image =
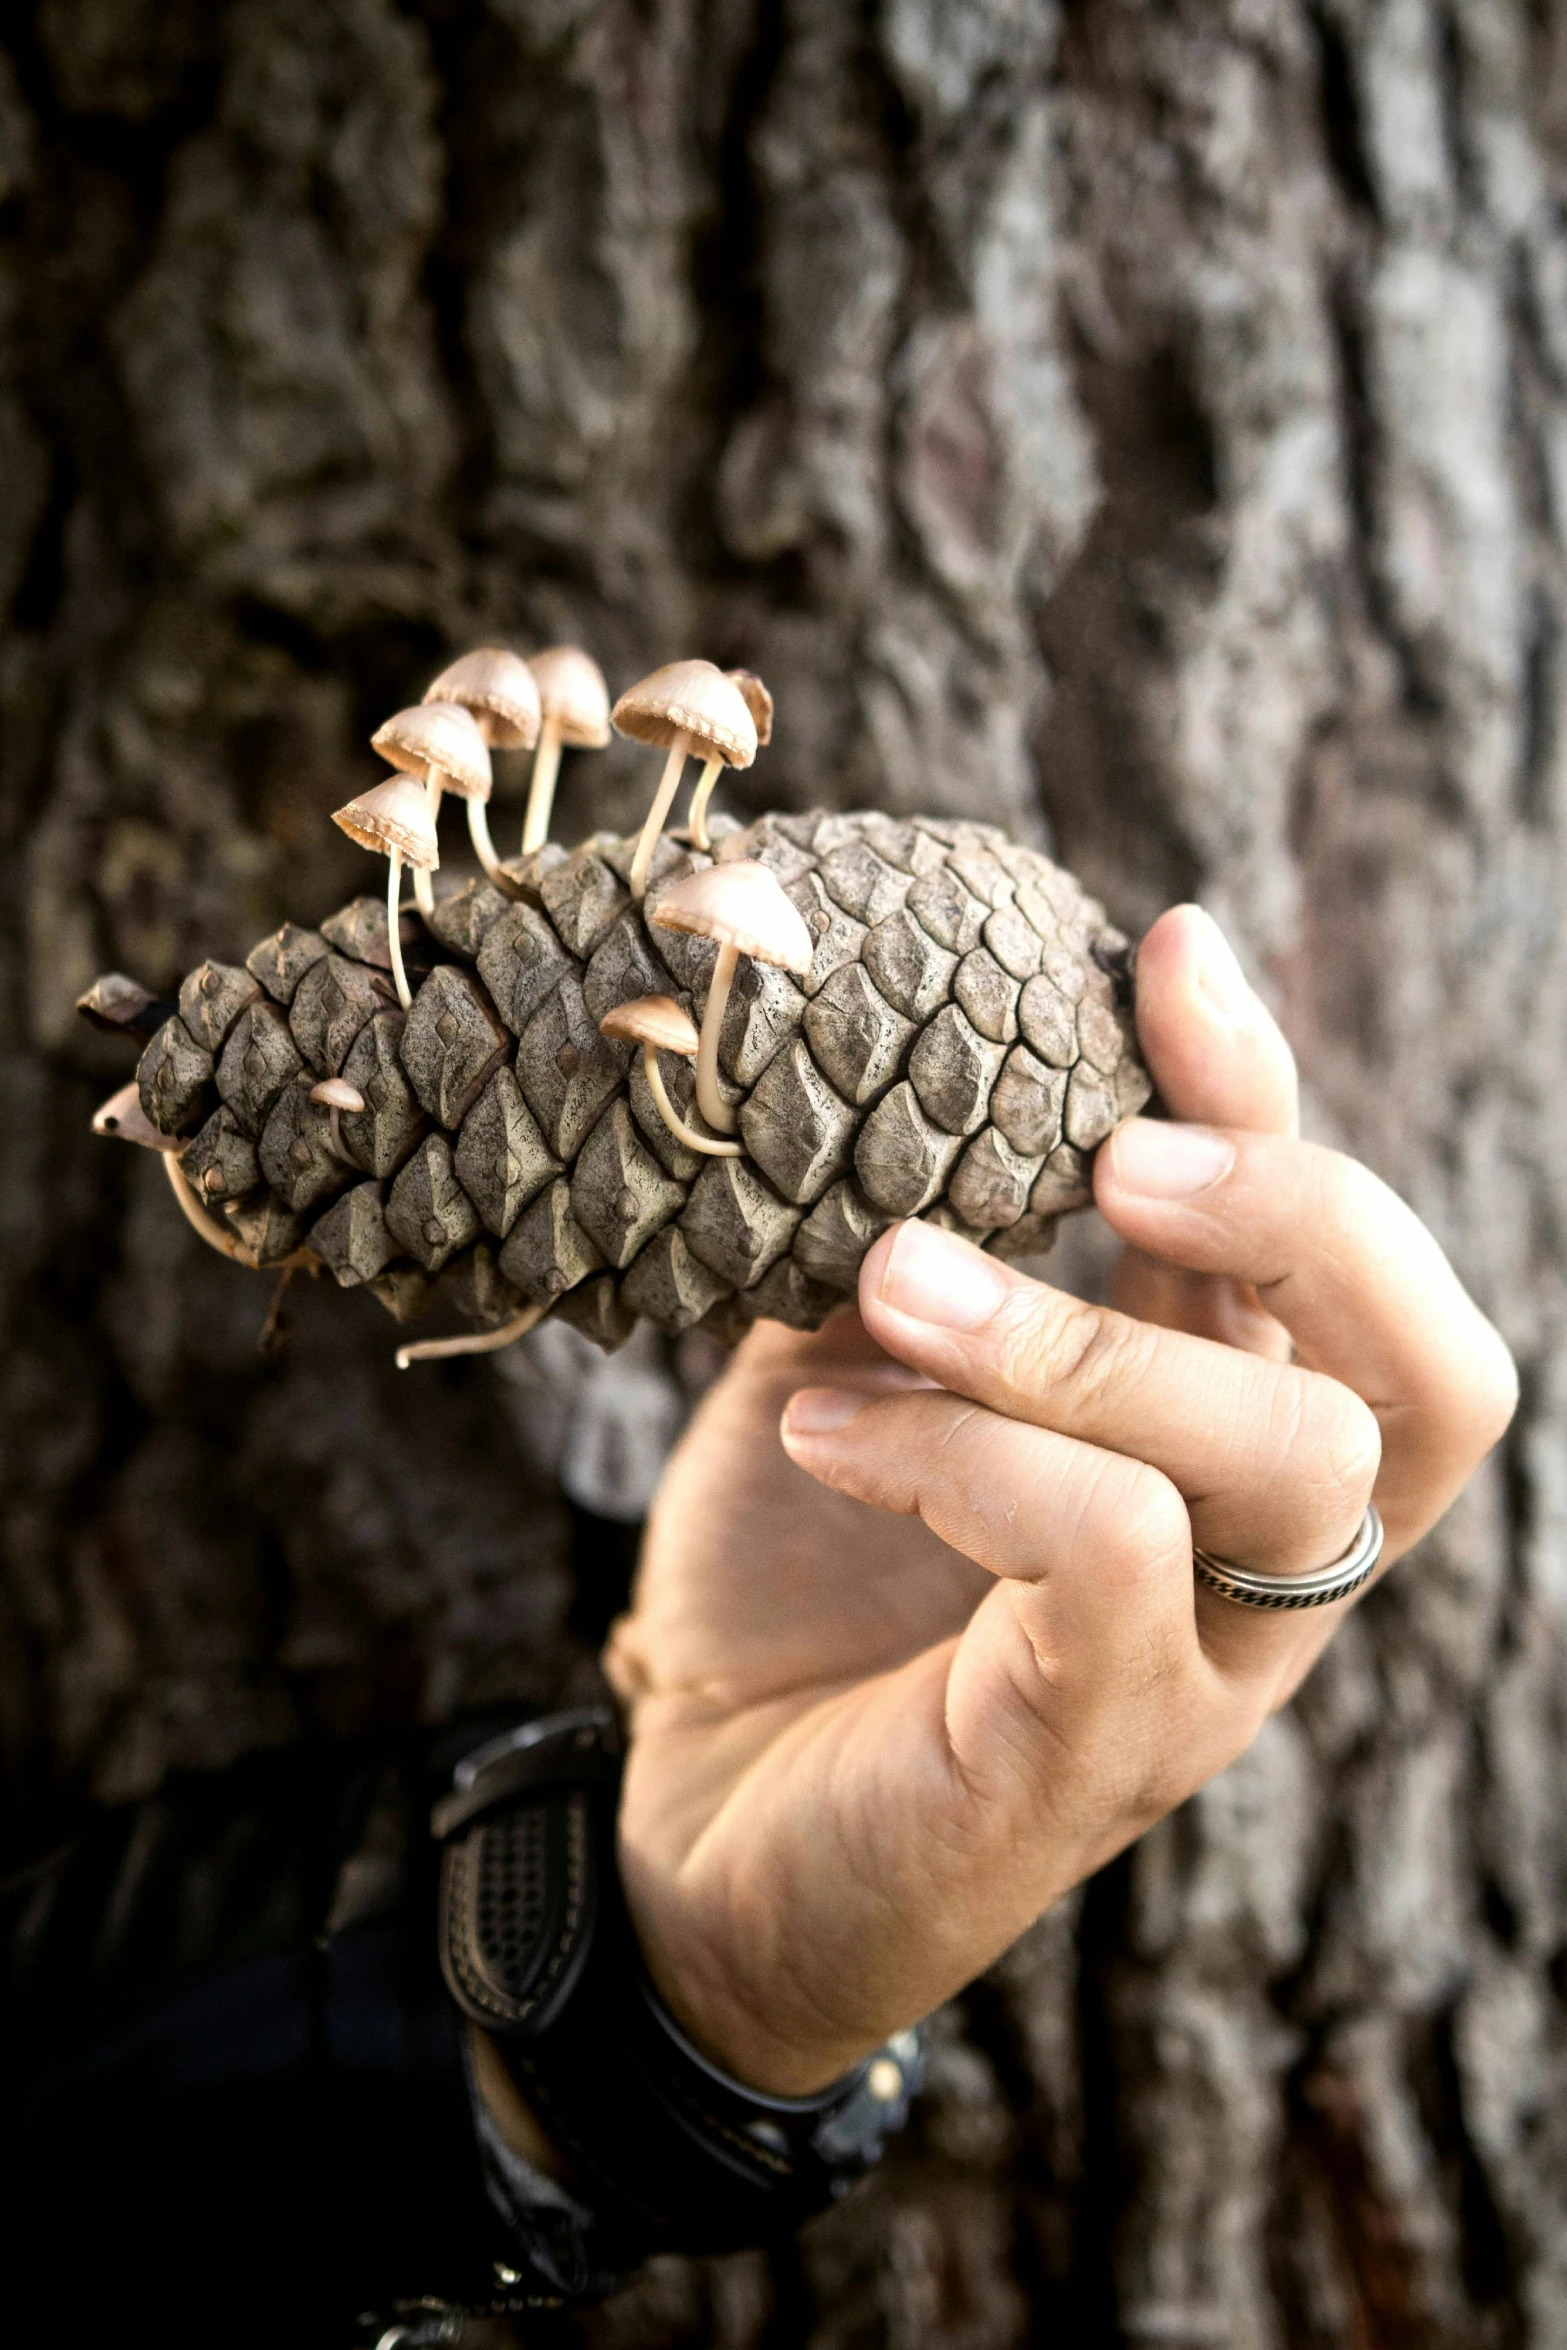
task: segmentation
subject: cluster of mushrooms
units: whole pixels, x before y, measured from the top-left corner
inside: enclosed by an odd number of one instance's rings
[[[482,648],[463,655],[432,681],[420,704],[398,711],[374,733],[372,745],[394,772],[334,812],[333,821],[358,844],[387,858],[387,935],[392,977],[404,1011],[413,1004],[400,939],[403,868],[412,870],[415,905],[427,920],[435,911],[432,875],[439,868],[438,817],[444,797],[464,800],[473,849],[489,882],[513,900],[532,893],[546,847],[562,748],[604,748],[613,731],[666,753],[662,771],[629,868],[630,896],[643,903],[655,854],[688,759],[702,760],[684,835],[689,849],[711,855],[708,808],[722,769],[748,767],[771,736],[773,701],[759,677],[694,658],[663,666],[629,689],[611,708],[602,671],[585,651],[565,645],[525,658],[504,648]],[[737,1119],[718,1082],[718,1043],[734,975],[741,955],[801,974],[810,968],[815,942],[772,872],[760,863],[738,860],[706,864],[663,887],[647,917],[653,925],[711,940],[717,949],[700,1029],[673,997],[653,995],[618,1004],[599,1022],[603,1034],[641,1046],[648,1089],[673,1137],[697,1154],[738,1158]],[[132,1083],[100,1107],[93,1129],[160,1149],[182,1212],[207,1242],[241,1264],[252,1261],[242,1241],[209,1217],[178,1161],[184,1140],[161,1133],[147,1118]],[[505,862],[496,851],[488,820],[494,750],[534,752],[519,857]],[[500,1329],[400,1348],[398,1363],[494,1349],[522,1335],[545,1310],[531,1305]],[[366,1108],[359,1090],[334,1075],[313,1086],[308,1099],[329,1111],[333,1151],[351,1165],[339,1120]],[[675,1109],[658,1067],[660,1050],[693,1060],[697,1127]],[[280,1269],[315,1268],[309,1250],[301,1250]]]

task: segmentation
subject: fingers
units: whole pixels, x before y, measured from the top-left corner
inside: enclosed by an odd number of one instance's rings
[[[1176,1119],[1291,1136],[1298,1126],[1298,1090],[1293,1055],[1270,1014],[1248,983],[1226,939],[1211,918],[1194,904],[1172,908],[1153,925],[1137,952],[1137,1013],[1139,1040],[1164,1102]],[[1289,1335],[1263,1310],[1250,1287],[1160,1264],[1128,1247],[1115,1268],[1111,1300],[1123,1313],[1280,1360],[1289,1359]]]
[[[1126,1241],[1169,1264],[1250,1283],[1294,1339],[1300,1362],[1362,1396],[1380,1424],[1383,1458],[1375,1492],[1388,1527],[1390,1553],[1406,1547],[1433,1523],[1508,1425],[1517,1397],[1516,1374],[1504,1344],[1467,1295],[1431,1235],[1402,1201],[1363,1167],[1331,1151],[1283,1139],[1129,1120],[1110,1138],[1095,1164],[1095,1196],[1102,1213]]]
[[[867,1330],[889,1353],[952,1390],[1015,1419],[1146,1462],[1164,1475],[1187,1500],[1194,1537],[1206,1548],[1273,1572],[1319,1566],[1347,1545],[1363,1512],[1378,1462],[1377,1424],[1362,1403],[1335,1381],[1098,1308],[1028,1279],[958,1239],[926,1224],[898,1225],[869,1251],[861,1276],[861,1311]]]
[[[940,1540],[1009,1584],[1035,1661],[1059,1699],[1064,1675],[1097,1692],[1129,1666],[1155,1677],[1196,1660],[1190,1532],[1184,1504],[1168,1480],[1144,1463],[1014,1420],[935,1389],[867,1399],[860,1391],[816,1388],[795,1394],[783,1416],[781,1434],[790,1457],[831,1489],[884,1511],[919,1517]]]
[[[1254,993],[1222,931],[1200,907],[1185,904],[1164,913],[1138,947],[1136,973],[1138,1039],[1164,1104],[1176,1119],[1292,1136],[1298,1126],[1298,1082],[1291,1050],[1259,997]]]

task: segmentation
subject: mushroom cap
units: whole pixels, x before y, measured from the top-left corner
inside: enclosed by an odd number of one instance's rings
[[[489,800],[492,778],[489,749],[471,712],[456,702],[428,701],[396,713],[371,736],[372,746],[397,769],[426,781],[430,770],[438,773],[444,786],[456,796]]]
[[[601,1033],[609,1037],[648,1045],[694,1058],[699,1048],[699,1033],[694,1022],[675,1000],[663,994],[629,1000],[611,1009],[600,1022]]]
[[[500,748],[532,748],[542,726],[539,690],[525,659],[505,648],[483,647],[463,655],[433,680],[422,698],[424,704],[447,703],[463,706],[470,712],[487,744]]]
[[[622,695],[612,711],[612,723],[619,733],[654,747],[669,748],[683,733],[699,754],[720,759],[732,767],[749,767],[757,749],[757,731],[750,710],[736,685],[710,661],[686,660],[657,669]]]
[[[724,672],[726,677],[736,686],[750,711],[755,728],[758,747],[766,747],[771,741],[774,710],[773,696],[759,676],[743,667]]]
[[[127,1141],[171,1155],[182,1153],[188,1138],[166,1135],[153,1125],[143,1110],[136,1081],[131,1081],[102,1103],[93,1115],[92,1130],[95,1135]]]
[[[530,656],[527,665],[535,680],[544,719],[553,722],[563,743],[573,748],[604,748],[610,740],[610,715],[607,688],[601,670],[588,654],[573,646],[558,646]]]
[[[341,1077],[333,1076],[321,1081],[310,1089],[309,1098],[313,1103],[351,1113],[361,1113],[366,1107],[364,1098],[357,1088]]]
[[[440,864],[436,831],[424,786],[408,774],[397,774],[357,797],[333,813],[332,821],[362,847],[387,856],[395,851],[407,864],[426,870],[433,870]]]
[[[757,960],[801,973],[809,970],[816,949],[805,922],[769,869],[752,860],[708,866],[681,878],[662,891],[647,918],[654,925],[713,939]]]

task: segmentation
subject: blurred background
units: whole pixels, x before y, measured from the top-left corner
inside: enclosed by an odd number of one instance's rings
[[[118,967],[153,988],[368,886],[327,813],[377,773],[369,732],[469,643],[581,641],[620,687],[687,652],[757,668],[778,698],[775,745],[724,791],[734,813],[826,803],[980,815],[1055,849],[1131,931],[1190,894],[1223,920],[1302,1058],[1311,1132],[1359,1152],[1417,1205],[1520,1355],[1526,1400],[1512,1439],[1418,1556],[1378,1591],[1252,1754],[1037,1930],[944,2017],[920,2127],[869,2191],[782,2256],[663,2264],[573,2336],[600,2345],[1007,2350],[1026,2339],[1265,2350],[1500,2350],[1567,2342],[1567,1844],[1563,1744],[1567,1618],[1567,1048],[1561,918],[1567,775],[1567,5],[1555,0],[34,0],[0,32],[0,1014],[1,1711],[7,1864],[37,1851],[84,1813],[253,1752],[586,1693],[663,1449],[711,1364],[642,1339],[612,1359],[555,1330],[506,1356],[397,1376],[377,1303],[297,1284],[283,1353],[257,1353],[270,1288],[206,1253],[178,1220],[153,1157],[92,1140],[89,1113],[130,1069],[71,1009],[97,971]],[[568,756],[558,834],[639,814],[649,772],[626,751]],[[515,760],[494,818],[506,854],[525,780]]]

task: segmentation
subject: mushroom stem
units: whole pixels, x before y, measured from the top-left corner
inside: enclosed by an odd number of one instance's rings
[[[177,1156],[166,1153],[164,1160],[170,1186],[186,1220],[208,1245],[226,1257],[243,1265],[248,1269],[258,1269],[252,1255],[232,1232],[215,1224],[198,1201],[195,1191],[185,1174]]]
[[[709,759],[704,765],[691,799],[688,820],[688,827],[691,847],[706,853],[711,848],[706,825],[706,810],[723,764],[721,760]]]
[[[338,1106],[334,1104],[329,1107],[329,1118],[331,1145],[334,1155],[346,1163],[354,1164],[346,1150],[341,1134],[340,1121],[341,1112]]]
[[[547,838],[561,750],[561,731],[559,718],[547,713],[543,720],[533,763],[521,845],[522,854],[527,855],[543,846]]]
[[[536,1325],[547,1309],[541,1305],[531,1303],[510,1320],[493,1330],[438,1340],[418,1342],[399,1348],[395,1356],[396,1367],[405,1369],[418,1362],[498,1351],[519,1339]]]
[[[395,848],[389,850],[389,870],[387,900],[388,941],[392,973],[399,1000],[404,1011],[411,1010],[411,993],[404,968],[400,937],[400,895],[402,860],[400,852]]]
[[[650,1042],[643,1045],[644,1070],[649,1089],[663,1121],[675,1139],[696,1152],[716,1156],[742,1156],[742,1145],[732,1141],[720,1141],[698,1133],[680,1116],[669,1097],[658,1063],[656,1047]]]
[[[629,877],[631,895],[634,901],[640,901],[645,894],[648,873],[653,853],[675,795],[689,750],[689,736],[683,732],[677,734],[669,749],[659,784],[639,838]]]
[[[416,867],[414,871],[414,891],[416,904],[421,915],[428,920],[434,910],[434,898],[432,876],[429,870]],[[437,821],[444,789],[444,779],[441,771],[432,767],[426,771],[426,789],[432,825]]]
[[[478,798],[470,798],[467,803],[468,824],[471,841],[482,868],[491,883],[501,882],[504,878],[501,873],[500,862],[489,830],[486,803]]]
[[[740,950],[728,942],[719,944],[701,1027],[696,1066],[696,1102],[705,1121],[719,1134],[732,1135],[736,1129],[737,1119],[718,1089],[717,1045]]]

